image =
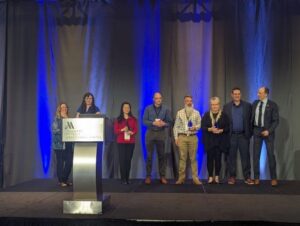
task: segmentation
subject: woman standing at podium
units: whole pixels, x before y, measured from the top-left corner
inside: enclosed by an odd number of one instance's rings
[[[55,152],[56,156],[57,170],[57,174],[59,185],[62,187],[70,186],[73,184],[69,182],[68,183],[68,179],[72,168],[73,154],[73,143],[69,142],[62,142],[62,119],[64,118],[68,118],[68,107],[66,103],[60,103],[57,108],[56,113],[56,115],[53,123],[52,124],[52,147]]]
[[[132,114],[131,110],[131,106],[129,102],[123,102],[121,106],[120,114],[114,123],[114,131],[117,136],[118,149],[119,153],[119,158],[121,178],[121,184],[129,184],[129,178],[130,174],[131,162],[135,145],[135,136],[137,132],[137,120]]]
[[[92,93],[88,92],[84,94],[82,102],[77,111],[76,117],[78,118],[80,115],[81,114],[100,114],[100,112],[99,108],[95,105],[94,97]]]

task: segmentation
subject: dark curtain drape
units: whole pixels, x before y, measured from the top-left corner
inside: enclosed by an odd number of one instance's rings
[[[5,105],[6,107],[5,95],[6,69],[5,65],[6,61],[6,43],[7,15],[7,5],[6,1],[0,1],[0,187],[4,186],[3,185],[3,160],[4,154],[5,132]]]
[[[145,129],[142,125],[141,116],[146,105],[151,104],[153,92],[160,90],[164,97],[164,102],[172,111],[173,117],[183,105],[183,96],[189,94],[193,96],[195,107],[203,114],[209,108],[209,97],[213,95],[221,96],[222,104],[230,100],[231,87],[237,86],[241,87],[244,99],[252,102],[256,97],[257,89],[264,84],[272,89],[270,98],[277,102],[280,107],[280,124],[277,130],[276,153],[278,160],[278,172],[281,179],[299,179],[299,137],[300,125],[297,117],[300,107],[298,100],[300,80],[298,74],[300,57],[298,40],[300,35],[299,0],[261,0],[167,1],[140,0],[110,1],[68,0],[34,1],[11,0],[0,4],[0,10],[7,9],[7,16],[0,15],[0,28],[8,33],[0,32],[0,43],[6,48],[0,48],[0,77],[5,96],[0,105],[6,115],[6,127],[1,123],[1,129],[5,128],[4,168],[5,186],[38,177],[50,177],[54,176],[53,165],[55,161],[51,147],[51,134],[50,127],[59,101],[66,101],[70,108],[70,115],[74,116],[83,94],[87,91],[93,92],[100,110],[107,118],[107,132],[103,162],[103,177],[119,178],[118,157],[112,131],[112,122],[119,113],[121,103],[126,100],[130,101],[140,124],[132,165],[132,178],[142,178],[145,174],[145,150],[143,141]],[[178,154],[170,136],[167,140],[166,153],[168,161],[167,176],[173,178],[177,168]],[[206,159],[201,142],[199,142],[198,158],[200,178],[206,177]],[[263,178],[268,178],[268,169],[264,151],[262,157]],[[154,164],[154,178],[158,175]]]

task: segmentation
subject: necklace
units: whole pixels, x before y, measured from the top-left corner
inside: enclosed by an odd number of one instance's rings
[[[216,120],[213,116],[212,110],[211,112],[210,110],[210,115],[212,126],[215,126],[216,123],[220,118],[222,114],[222,111],[220,110],[217,115]]]

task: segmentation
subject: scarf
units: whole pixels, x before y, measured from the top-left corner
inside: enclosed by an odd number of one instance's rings
[[[216,126],[215,125],[220,118],[222,114],[222,111],[220,110],[217,115],[216,119],[214,119],[212,111],[210,111],[210,117],[212,125],[212,126]]]

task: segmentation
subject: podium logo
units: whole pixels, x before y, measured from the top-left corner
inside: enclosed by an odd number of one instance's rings
[[[65,129],[75,129],[73,123],[71,122],[66,122]]]

